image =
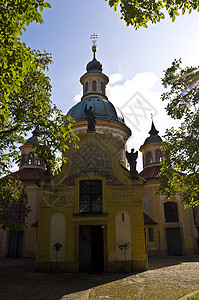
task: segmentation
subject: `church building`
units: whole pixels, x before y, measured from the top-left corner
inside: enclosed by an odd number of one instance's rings
[[[143,180],[139,178],[135,168],[130,172],[126,167],[125,153],[127,140],[132,133],[126,125],[122,113],[108,99],[106,95],[106,86],[109,79],[102,71],[102,65],[95,57],[96,47],[93,45],[93,60],[87,64],[86,72],[80,79],[83,89],[83,95],[80,102],[73,106],[68,113],[76,122],[73,127],[80,140],[78,149],[71,148],[66,153],[69,162],[63,165],[61,174],[43,182],[41,189],[42,196],[39,207],[38,242],[36,261],[37,268],[43,270],[49,270],[56,258],[55,244],[58,243],[62,245],[59,252],[57,253],[60,267],[67,271],[119,271],[126,263],[134,270],[146,270],[146,258],[144,228],[142,196]]]
[[[169,201],[163,196],[157,194],[159,184],[160,162],[162,158],[161,146],[162,140],[155,127],[153,121],[149,135],[140,148],[143,161],[143,170],[138,174],[136,167],[137,151],[127,152],[126,142],[131,135],[131,130],[127,126],[121,111],[110,102],[106,94],[106,89],[109,79],[102,71],[102,65],[96,58],[96,47],[94,42],[92,49],[94,58],[86,65],[86,73],[79,78],[83,88],[83,94],[80,102],[73,106],[68,113],[75,121],[72,128],[79,137],[78,148],[71,147],[64,154],[67,158],[67,162],[63,164],[61,171],[57,176],[45,176],[45,165],[30,155],[34,150],[32,144],[43,143],[38,130],[33,131],[33,134],[19,150],[27,157],[14,176],[23,182],[25,186],[31,211],[27,219],[27,228],[14,236],[9,236],[9,231],[0,231],[0,256],[17,257],[36,256],[36,269],[42,271],[50,271],[57,265],[61,271],[72,272],[119,272],[126,266],[133,270],[147,270],[147,257],[153,255],[175,255],[192,254],[198,250],[198,213],[192,209],[184,209],[179,195]]]

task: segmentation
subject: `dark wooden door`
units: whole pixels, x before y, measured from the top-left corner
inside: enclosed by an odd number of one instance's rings
[[[102,226],[91,226],[91,271],[103,271],[104,269],[104,254],[103,237],[103,230]]]
[[[181,241],[180,228],[167,228],[166,231],[167,239],[167,243],[168,255],[182,255],[182,245]]]
[[[84,272],[88,272],[93,271],[91,272],[103,271],[104,267],[104,256],[103,235],[103,230],[102,226],[80,226],[79,229],[79,270]]]
[[[85,272],[87,271],[91,271],[91,233],[90,226],[80,226],[79,229],[79,271]]]
[[[14,258],[18,258],[22,257],[23,247],[23,237],[24,233],[23,232],[19,232],[9,236],[8,253],[8,257]]]

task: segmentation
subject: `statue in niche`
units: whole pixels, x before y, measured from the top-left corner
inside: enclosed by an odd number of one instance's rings
[[[136,169],[136,166],[137,162],[136,162],[138,155],[138,151],[134,152],[134,150],[132,147],[130,154],[127,150],[126,153],[127,160],[130,166],[130,172],[133,177],[137,177],[137,173],[138,173]]]
[[[87,132],[93,132],[97,131],[95,129],[96,119],[93,113],[91,105],[88,110],[87,108],[87,103],[84,109],[84,112],[86,116],[86,120],[88,121],[88,127]]]

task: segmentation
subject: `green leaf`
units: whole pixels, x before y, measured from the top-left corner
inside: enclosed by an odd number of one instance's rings
[[[39,11],[42,12],[43,10],[43,5],[39,5]]]
[[[175,15],[173,15],[172,18],[172,22],[176,21],[175,20]]]
[[[51,8],[51,7],[50,3],[46,2],[44,2],[43,5],[45,8]]]

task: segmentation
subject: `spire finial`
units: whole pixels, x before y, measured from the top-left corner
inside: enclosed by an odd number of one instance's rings
[[[153,122],[153,118],[152,120],[151,131],[150,129],[149,133],[152,137],[152,135],[157,135],[159,133],[158,129],[157,131]]]
[[[98,38],[97,34],[93,33],[91,36],[92,42],[93,43],[92,50],[94,54],[94,59],[95,57],[95,53],[97,50],[96,39]]]

